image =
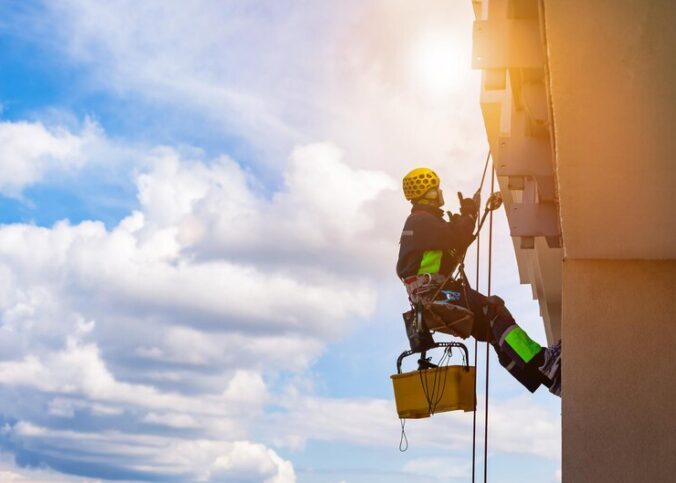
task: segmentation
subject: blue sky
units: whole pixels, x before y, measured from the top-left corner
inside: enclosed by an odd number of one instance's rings
[[[31,481],[81,481],[102,480],[288,482],[421,482],[467,481],[471,454],[471,415],[452,413],[407,423],[410,450],[398,452],[399,430],[389,377],[398,354],[407,347],[400,316],[408,303],[394,271],[399,233],[408,208],[399,191],[400,176],[421,163],[438,170],[447,193],[476,189],[487,147],[479,105],[479,74],[469,69],[472,17],[470,2],[421,1],[323,2],[110,1],[0,2],[0,476]],[[493,482],[556,481],[560,480],[560,400],[543,391],[530,395],[491,359],[489,476]],[[496,216],[494,288],[533,337],[544,342],[542,322],[528,286],[521,287],[503,212]],[[448,196],[448,209],[458,209],[453,196]]]

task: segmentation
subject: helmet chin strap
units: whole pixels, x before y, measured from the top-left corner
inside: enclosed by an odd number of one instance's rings
[[[444,199],[443,195],[443,191],[441,188],[437,188],[437,201],[438,205],[436,206],[440,207],[443,206],[445,202]]]

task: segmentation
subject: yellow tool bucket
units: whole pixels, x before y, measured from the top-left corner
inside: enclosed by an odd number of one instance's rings
[[[396,406],[399,417],[409,419],[425,418],[435,413],[458,410],[469,411],[474,411],[476,407],[475,382],[475,368],[468,365],[451,365],[430,368],[401,373],[401,361],[405,356],[414,353],[406,350],[399,358],[397,366],[398,373],[391,376]],[[461,347],[467,353],[466,349],[463,344],[455,343],[437,343],[437,347],[447,347],[451,344],[456,347]]]

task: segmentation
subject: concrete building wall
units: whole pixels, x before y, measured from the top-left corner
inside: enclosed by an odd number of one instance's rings
[[[568,260],[564,262],[563,276],[564,292],[562,337],[564,342],[562,419],[563,429],[563,456],[562,473],[564,482],[614,483],[629,482],[676,482],[676,323],[674,312],[676,297],[676,261],[622,261]]]
[[[531,284],[538,300],[550,343],[561,333],[563,354],[563,391],[562,406],[563,482],[676,482],[676,191],[676,0],[475,0],[474,67],[483,70],[481,105],[512,232],[521,280]]]
[[[556,147],[556,171],[558,176],[561,223],[564,240],[564,257],[580,259],[676,259],[676,227],[674,211],[676,204],[676,56],[676,2],[669,0],[546,0],[544,6],[550,89]]]
[[[676,94],[673,89],[676,82],[676,2],[625,0],[547,0],[543,2],[548,59],[549,87],[556,144],[555,161],[564,252],[562,291],[563,383],[563,479],[567,482],[676,482],[676,276],[676,135]]]

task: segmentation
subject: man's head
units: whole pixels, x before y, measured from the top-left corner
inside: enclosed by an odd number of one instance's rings
[[[443,193],[440,187],[440,179],[434,171],[428,168],[421,167],[413,170],[406,175],[403,179],[403,189],[405,198],[415,204],[428,205],[438,207],[444,205]]]

